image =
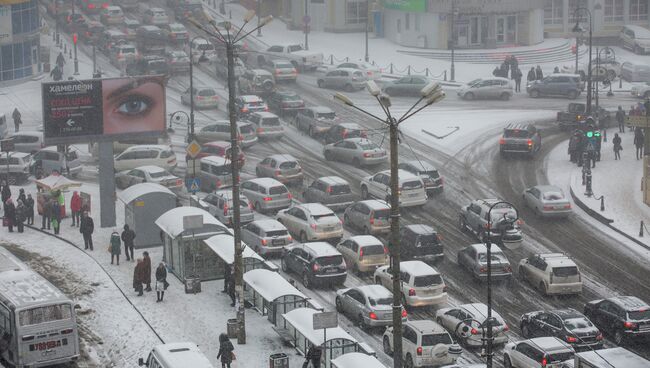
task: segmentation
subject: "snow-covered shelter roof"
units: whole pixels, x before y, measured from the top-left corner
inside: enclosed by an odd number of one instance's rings
[[[210,248],[225,262],[229,264],[234,264],[234,239],[232,235],[224,233],[215,235],[202,241]],[[264,258],[263,258],[248,246],[244,246],[242,258],[255,258],[261,262],[265,262]],[[242,246],[246,244],[242,242]]]
[[[163,193],[175,196],[177,196],[167,188],[159,184],[146,182],[147,183],[140,183],[129,187],[120,193],[118,196],[119,199],[126,204],[144,195],[151,193]]]
[[[313,315],[322,312],[311,308],[298,308],[282,315],[286,322],[295,328],[296,330],[313,344],[319,346],[324,343],[322,330],[313,330]],[[326,332],[328,341],[339,339],[347,340],[353,343],[357,343],[357,341],[339,326],[333,328],[328,328]]]
[[[331,361],[337,368],[357,368],[361,367],[366,368],[386,368],[386,366],[381,363],[373,356],[368,355],[363,353],[356,352],[352,352],[340,356],[335,359]]]
[[[182,206],[172,209],[160,216],[155,222],[156,225],[167,234],[173,238],[176,238],[184,232],[183,219],[186,216],[199,215],[203,215],[203,227],[200,229],[188,230],[188,233],[195,232],[198,234],[209,232],[227,232],[227,228],[213,216],[208,212],[197,207]]]
[[[48,190],[63,190],[69,187],[77,187],[82,186],[80,182],[73,181],[60,174],[52,174],[47,177],[42,179],[36,180],[36,186]]]
[[[245,273],[243,276],[245,282],[266,300],[271,302],[285,295],[294,295],[306,299],[308,298],[292,285],[278,273],[263,269],[255,269]]]

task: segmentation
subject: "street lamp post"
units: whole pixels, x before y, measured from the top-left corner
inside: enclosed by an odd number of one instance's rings
[[[583,33],[582,27],[580,25],[579,11],[587,13],[589,17],[589,41],[588,60],[587,83],[587,99],[586,114],[591,115],[592,90],[592,44],[593,22],[592,12],[588,9],[583,7],[577,7],[574,12],[573,15],[576,20],[576,23],[573,29],[573,33]]]
[[[173,124],[174,123],[178,124],[182,122],[181,118],[182,120],[181,114],[185,119],[185,123],[189,130],[189,124],[190,118],[186,112],[180,110],[174,112],[170,114],[169,127],[167,130],[170,133],[174,133]]]
[[[260,26],[261,22],[261,0],[257,0],[257,20],[258,18],[257,27],[257,35],[258,37],[262,36],[262,27]]]
[[[250,31],[241,34],[245,27],[255,15],[255,11],[250,10],[244,17],[244,23],[236,33],[231,34],[232,25],[227,21],[223,30],[219,29],[213,19],[210,23],[214,30],[209,30],[202,24],[193,19],[189,19],[195,26],[224,44],[226,49],[228,71],[227,75],[228,89],[228,100],[230,128],[231,152],[231,158],[239,157],[239,142],[238,138],[236,108],[234,103],[236,95],[234,63],[235,57],[235,45],[259,28],[265,26],[274,18],[270,15],[260,20],[258,26]],[[234,244],[235,287],[238,301],[237,313],[238,328],[237,339],[239,344],[246,344],[246,338],[244,294],[243,283],[243,249],[241,241],[240,205],[239,182],[239,166],[232,161],[231,167],[233,211],[232,220],[232,229]]]
[[[75,32],[73,45],[74,49],[74,71],[73,75],[79,75],[77,52],[77,37]],[[72,20],[74,20],[75,16],[75,6],[73,1],[72,8]]]
[[[194,61],[192,48],[190,47],[189,63],[190,95],[190,104],[189,127],[189,133],[187,139],[188,143],[192,142],[195,138],[195,123],[194,114],[195,104],[193,82],[193,67]],[[192,178],[195,178],[196,174],[196,159],[192,157]],[[204,37],[200,36],[194,36],[190,41],[190,45],[192,45],[196,39],[202,39],[208,42]],[[197,61],[197,63],[201,62],[206,60],[205,51],[204,51]]]
[[[487,337],[487,347],[486,352],[487,360],[486,364],[488,368],[493,368],[493,340],[494,340],[492,328],[493,324],[492,309],[492,301],[491,278],[492,273],[491,268],[491,257],[492,235],[493,230],[492,223],[491,211],[499,205],[508,205],[515,211],[515,216],[508,216],[510,212],[506,211],[503,215],[503,218],[497,224],[497,229],[499,232],[499,239],[501,239],[506,226],[514,224],[518,218],[518,212],[513,204],[505,201],[498,201],[490,205],[487,216],[488,223],[486,236],[484,234],[484,240],[487,252],[486,256],[487,258],[487,317],[486,321]]]
[[[400,251],[399,220],[400,216],[399,205],[398,152],[398,125],[423,109],[445,98],[445,94],[438,83],[433,82],[425,86],[421,91],[421,98],[398,119],[393,116],[390,111],[391,102],[388,96],[382,95],[380,89],[374,81],[369,81],[366,88],[374,98],[375,97],[387,118],[379,117],[355,105],[352,100],[342,93],[335,93],[334,98],[388,126],[389,130],[390,154],[390,171],[391,175],[390,190],[390,202],[391,232],[389,246],[391,257],[391,271],[393,279],[393,303],[392,312],[394,337],[393,356],[394,368],[402,368],[402,315],[400,269]],[[423,100],[425,105],[418,106]]]
[[[449,46],[451,49],[451,56],[450,77],[450,81],[455,81],[455,42],[454,38],[455,26],[455,20],[459,12],[454,3],[452,3],[451,32],[451,36],[449,42]]]

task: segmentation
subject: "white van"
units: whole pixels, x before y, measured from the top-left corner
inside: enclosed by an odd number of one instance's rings
[[[619,36],[622,42],[622,46],[629,49],[637,54],[644,54],[650,52],[650,31],[646,28],[636,25],[625,25],[622,29]]]
[[[142,166],[147,166],[151,165],[160,167],[172,171],[177,165],[176,155],[170,146],[162,145],[139,145],[129,147],[120,154],[115,156],[114,161],[114,168],[116,172],[133,169]]]
[[[204,192],[209,193],[222,188],[232,186],[231,165],[231,161],[219,156],[207,156],[200,159],[199,175],[200,181],[200,190]]]
[[[621,78],[629,82],[650,82],[650,67],[646,64],[639,64],[627,61],[621,65],[621,72],[620,74]]]
[[[189,367],[196,368],[214,368],[206,356],[201,352],[196,344],[189,342],[178,342],[159,345],[154,347],[145,361],[143,358],[139,358],[138,363],[139,366],[144,366],[148,368],[185,368]]]

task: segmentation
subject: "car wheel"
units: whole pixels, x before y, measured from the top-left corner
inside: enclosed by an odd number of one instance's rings
[[[530,92],[530,96],[533,98],[539,98],[540,96],[540,94],[538,90],[533,90]]]
[[[364,317],[363,319],[363,315],[359,314],[357,318],[358,318],[358,325],[361,330],[366,331],[367,331],[369,327],[366,323]]]
[[[358,158],[354,158],[352,163],[354,164],[352,165],[358,168],[362,167],[361,166],[361,163],[359,159]]]
[[[414,366],[413,360],[410,354],[407,354],[404,366],[406,368],[413,368]]]
[[[527,339],[531,337],[531,335],[530,329],[527,324],[524,324],[521,329],[522,333],[522,338],[523,336],[526,340]]]
[[[620,329],[616,331],[614,335],[614,340],[618,346],[622,346],[625,342],[625,336],[623,332]]]
[[[544,295],[547,295],[547,290],[546,286],[544,282],[540,282],[539,287],[540,292]]]
[[[328,161],[332,161],[333,159],[331,152],[327,151],[325,151],[324,154],[324,158]]]
[[[567,96],[568,96],[568,98],[572,100],[577,98],[577,92],[575,91],[570,91]]]
[[[259,202],[255,202],[254,207],[255,211],[259,213],[263,213],[263,211]]]
[[[301,231],[299,237],[299,238],[301,242],[301,243],[305,243],[309,241],[308,240],[306,233],[303,231]]]
[[[281,260],[281,267],[282,271],[286,273],[289,272],[289,269],[285,259],[283,257]]]
[[[309,289],[311,289],[312,284],[307,273],[308,272],[304,272],[302,276],[302,282],[303,286]]]
[[[512,368],[511,360],[510,359],[508,355],[505,355],[504,358],[504,367],[507,368]]]
[[[368,191],[367,187],[366,186],[362,186],[361,189],[361,197],[364,201],[365,200],[369,198]]]
[[[392,349],[390,345],[389,339],[386,335],[383,339],[383,349],[384,353],[390,356],[392,356]]]
[[[324,81],[319,79],[318,81],[317,79],[317,85],[319,88],[323,88],[324,82]]]
[[[463,99],[470,100],[474,100],[475,97],[473,93],[471,92],[466,93],[463,97],[465,98]]]
[[[346,84],[345,87],[345,91],[348,92],[352,92],[354,91],[354,87],[350,84]]]
[[[339,297],[336,297],[335,301],[336,311],[339,313],[343,313],[343,309],[341,301]]]
[[[500,98],[504,101],[508,101],[510,98],[510,94],[505,92],[501,94]]]

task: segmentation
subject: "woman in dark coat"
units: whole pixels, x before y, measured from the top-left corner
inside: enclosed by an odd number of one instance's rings
[[[134,289],[138,292],[138,296],[142,296],[143,294],[143,285],[144,269],[144,265],[143,260],[139,258],[134,269],[133,284]]]
[[[157,268],[155,273],[156,281],[155,287],[157,294],[157,302],[162,302],[163,300],[167,282],[166,280],[167,272],[163,262],[160,262]]]
[[[13,227],[16,223],[16,211],[15,206],[11,198],[9,198],[4,202],[5,204],[4,215],[4,220],[6,223],[9,232],[13,232]]]
[[[220,346],[219,347],[219,351],[217,357],[222,362],[222,368],[231,368],[231,366],[233,355],[234,347],[226,334],[222,333],[219,337]]]
[[[26,209],[23,202],[24,201],[18,200],[17,203],[18,204],[15,211],[15,216],[17,229],[19,233],[23,233],[24,231],[24,222],[26,218]]]
[[[29,193],[25,202],[26,212],[27,224],[29,225],[33,225],[34,223],[34,207],[35,203],[33,197]]]
[[[152,291],[151,286],[151,260],[147,251],[143,252],[143,276],[142,283],[147,285],[145,291],[149,291],[148,292]]]

